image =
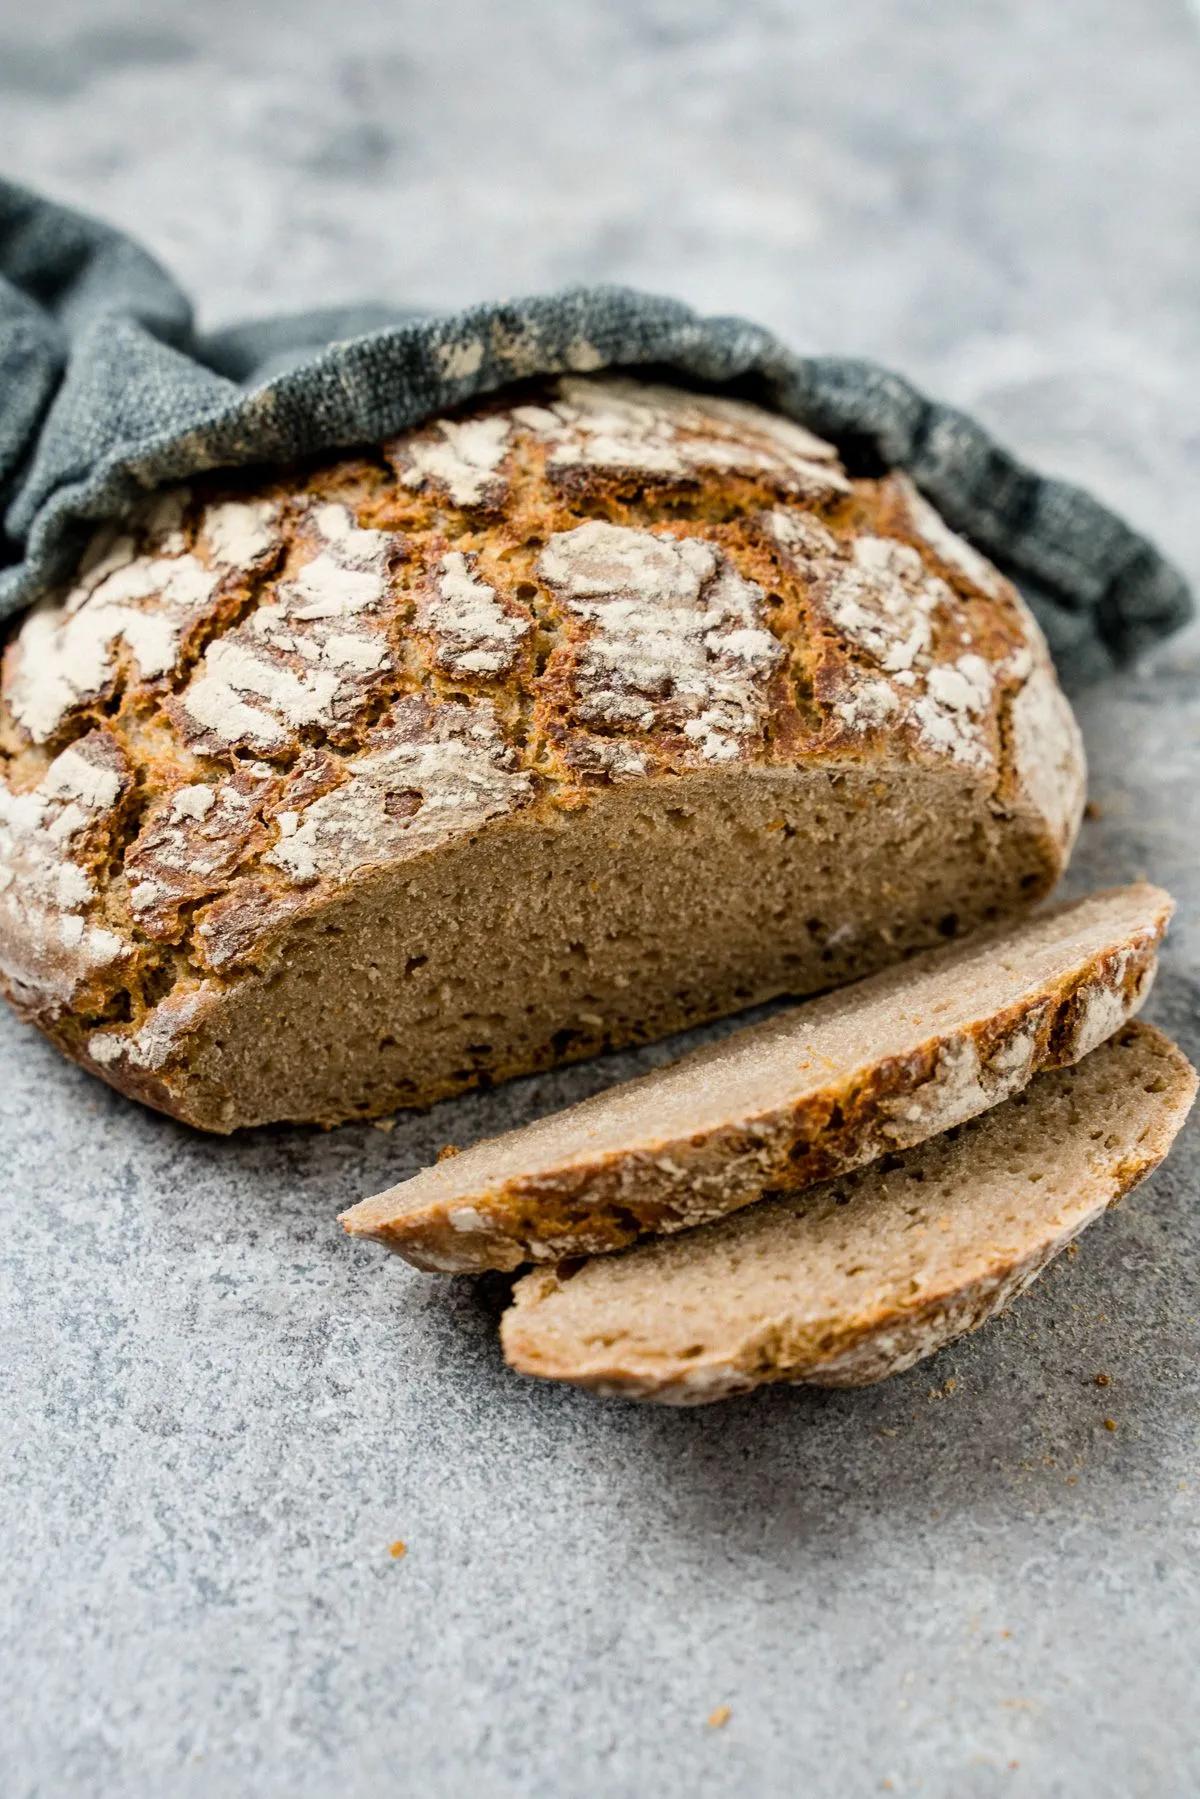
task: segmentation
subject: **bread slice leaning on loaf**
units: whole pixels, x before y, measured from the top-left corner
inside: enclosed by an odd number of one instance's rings
[[[644,1234],[673,1232],[734,1211],[771,1189],[799,1187],[948,1129],[1019,1090],[1039,1069],[1075,1062],[1135,1012],[1148,992],[1173,902],[1159,888],[1140,883],[1055,907],[1021,924],[990,929],[744,1030],[665,1068],[494,1140],[485,1141],[350,1209],[341,1220],[350,1232],[375,1238],[420,1267],[450,1271],[501,1268],[620,1248]]]
[[[505,1355],[514,1369],[607,1393],[674,1404],[701,1404],[775,1381],[856,1387],[896,1374],[999,1312],[1088,1224],[1153,1169],[1167,1152],[1191,1105],[1197,1078],[1181,1052],[1153,1027],[1129,1024],[1074,1067],[1040,1074],[1025,1091],[953,1132],[802,1193],[774,1199],[682,1236],[528,1275],[518,1282],[501,1327]]]
[[[776,995],[824,990],[1031,904],[1053,887],[1073,844],[1084,794],[1080,738],[1035,622],[1015,589],[898,474],[858,478],[812,433],[753,404],[625,379],[569,378],[513,392],[322,466],[207,478],[156,497],[96,540],[71,584],[28,614],[8,648],[0,688],[0,982],[12,1003],[69,1054],[121,1090],[205,1129],[376,1116],[622,1044],[646,1041]]]

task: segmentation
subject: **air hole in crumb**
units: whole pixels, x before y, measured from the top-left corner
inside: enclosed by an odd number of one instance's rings
[[[425,955],[411,956],[406,960],[405,967],[405,974],[410,975],[423,966],[427,964],[429,958]]]
[[[580,1272],[585,1265],[588,1258],[584,1256],[578,1256],[565,1259],[557,1264],[555,1271],[556,1278],[561,1285],[571,1279]]]

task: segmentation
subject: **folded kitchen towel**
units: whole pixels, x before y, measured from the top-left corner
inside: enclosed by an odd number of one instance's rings
[[[1193,606],[1183,578],[1146,540],[1084,491],[1025,467],[967,415],[920,395],[904,378],[868,361],[793,353],[764,329],[738,317],[703,317],[677,301],[620,287],[588,287],[482,304],[448,316],[369,306],[261,321],[205,335],[196,330],[190,300],[157,262],[124,234],[15,185],[0,181],[0,617],[23,606],[67,571],[95,522],[118,514],[148,490],[212,467],[283,461],[329,448],[372,442],[521,378],[638,365],[687,382],[722,385],[783,412],[837,443],[854,471],[902,466],[948,520],[1013,575],[1036,608],[1066,679],[1077,683],[1129,659],[1188,620]]]

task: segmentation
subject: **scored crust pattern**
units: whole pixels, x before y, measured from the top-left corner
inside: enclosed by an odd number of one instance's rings
[[[0,973],[12,999],[43,1022],[78,1014],[89,1055],[101,1065],[163,1048],[222,983],[250,966],[286,921],[320,904],[364,869],[428,851],[527,806],[578,807],[594,786],[740,761],[784,765],[812,756],[955,764],[979,779],[997,809],[1032,805],[1064,847],[1078,822],[1079,742],[1035,624],[1011,586],[947,527],[903,476],[852,480],[833,449],[799,426],[745,402],[620,379],[567,377],[458,419],[439,419],[366,455],[250,482],[211,478],[151,497],[119,528],[99,532],[69,590],[49,595],[20,625],[6,651],[0,709]]]

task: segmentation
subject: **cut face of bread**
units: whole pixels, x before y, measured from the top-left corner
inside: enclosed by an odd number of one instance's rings
[[[122,1090],[204,1128],[368,1117],[678,1029],[778,994],[820,991],[1029,905],[1048,892],[1067,860],[1083,801],[1083,752],[1039,630],[1015,589],[939,520],[903,475],[851,480],[831,445],[753,405],[625,380],[570,378],[504,396],[324,466],[209,479],[157,496],[95,542],[69,590],[50,594],[18,626],[0,676],[0,987],[69,1054]]]
[[[1154,1168],[1167,1152],[1193,1101],[1197,1078],[1180,1051],[1152,1027],[1132,1023],[1073,1067],[1041,1074],[1020,1094],[953,1132],[796,1195],[776,1198],[677,1238],[524,1276],[501,1326],[509,1364],[526,1373],[575,1383],[600,1392],[677,1404],[701,1404],[774,1381],[831,1386],[865,1385],[902,1370],[999,1312],[1082,1229]]]
[[[1131,1017],[1147,994],[1172,903],[1162,890],[1141,883],[1056,907],[1022,924],[991,929],[742,1031],[667,1067],[498,1139],[485,1141],[348,1211],[342,1221],[352,1233],[374,1237],[422,1268],[477,1271],[621,1248],[642,1235],[677,1231],[736,1210],[770,1190],[799,1187],[941,1132],[1010,1096],[1042,1069],[1076,1061]]]

